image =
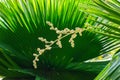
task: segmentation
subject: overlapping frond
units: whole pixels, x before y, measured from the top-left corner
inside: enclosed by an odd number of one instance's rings
[[[96,22],[100,25],[97,26],[102,25],[104,26],[103,29],[104,27],[103,31],[97,31],[97,32],[102,34],[105,35],[113,37],[113,38],[117,40],[114,41],[114,40],[107,44],[117,43],[118,44],[112,44],[115,46],[117,45],[118,47],[118,49],[120,49],[120,18],[119,20],[120,12],[120,1],[118,0],[95,0],[93,1],[97,4],[93,6],[87,11],[89,12],[103,18],[107,20],[107,22],[105,21],[102,22],[98,21]],[[113,59],[112,60],[106,67],[95,79],[96,80],[118,80],[120,79],[120,75],[118,74],[120,74],[119,70],[120,68],[120,64],[119,66],[120,62],[119,51],[118,52],[118,53],[114,55]],[[110,47],[108,46],[106,46],[106,50],[109,50]]]
[[[98,22],[97,20],[98,24],[102,25],[108,28],[106,29],[104,29],[103,34],[113,37],[119,40],[120,38],[120,28],[119,24],[120,26],[120,21],[119,17],[120,13],[120,8],[119,10],[120,6],[120,2],[117,0],[95,0],[93,1],[97,4],[95,4],[88,9],[86,10],[89,12],[93,14],[103,18],[107,20],[107,23],[105,20],[101,22],[101,21],[98,20]]]
[[[114,56],[112,60],[102,71],[95,79],[96,80],[101,80],[99,79],[104,80],[119,80],[120,78],[120,73],[119,75],[120,71],[120,52],[118,51]]]

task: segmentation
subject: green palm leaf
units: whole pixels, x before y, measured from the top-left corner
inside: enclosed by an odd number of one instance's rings
[[[104,80],[119,80],[120,78],[120,73],[119,75],[120,71],[120,52],[118,51],[114,56],[112,60],[102,71],[95,79],[96,80],[101,80],[99,79]]]
[[[62,40],[63,48],[59,49],[57,46],[53,45],[53,49],[50,51],[45,52],[44,54],[39,57],[38,68],[39,69],[35,69],[33,68],[33,64],[32,62],[34,58],[33,53],[35,52],[37,53],[36,49],[40,47],[40,48],[44,48],[44,43],[40,42],[37,37],[44,37],[48,39],[49,40],[55,40],[57,36],[54,31],[49,31],[49,27],[46,23],[46,21],[49,21],[53,23],[57,28],[61,30],[65,28],[73,29],[78,26],[82,28],[86,28],[85,23],[90,23],[91,25],[95,25],[95,21],[90,21],[90,16],[86,13],[83,12],[79,10],[79,3],[86,3],[90,0],[34,0],[5,0],[5,2],[0,2],[0,52],[1,50],[0,57],[0,65],[1,63],[0,70],[0,74],[7,77],[8,78],[12,77],[17,78],[19,77],[28,78],[29,75],[31,79],[36,77],[36,80],[38,80],[41,78],[47,80],[45,79],[52,80],[75,80],[73,79],[79,80],[81,77],[81,80],[85,79],[86,80],[92,79],[97,75],[100,70],[102,70],[106,63],[103,65],[103,62],[102,64],[90,63],[85,63],[83,62],[87,60],[98,56],[106,52],[108,52],[120,46],[113,46],[117,43],[112,42],[117,40],[97,34],[93,31],[92,30],[84,31],[82,37],[77,37],[75,40],[75,48],[71,48],[71,47],[68,42],[70,36],[67,37]],[[103,66],[98,68],[101,69],[97,71],[93,69],[89,69],[92,67],[92,64],[99,66]],[[83,67],[89,65],[91,66],[87,68],[86,69],[85,71]],[[86,75],[90,75],[90,77],[85,77]],[[92,17],[93,19],[97,19],[96,17]],[[13,73],[12,75],[9,73]],[[108,46],[107,48],[105,47]],[[74,68],[77,67],[79,68]]]
[[[98,16],[106,19],[107,20],[109,21],[106,23],[98,21],[98,24],[102,25],[101,24],[106,27],[104,30],[104,32],[100,32],[101,33],[108,36],[113,35],[110,37],[113,37],[117,39],[118,40],[117,45],[120,46],[120,26],[119,28],[120,22],[119,24],[120,20],[119,18],[120,12],[119,12],[120,10],[120,1],[118,0],[95,0],[93,1],[97,4],[93,6],[87,11],[94,14]],[[96,80],[118,80],[120,79],[119,70],[120,69],[119,66],[120,66],[119,63],[120,59],[119,54],[119,50],[118,53],[115,55],[114,56],[112,60],[103,70],[95,79]],[[99,33],[99,31],[97,32]]]
[[[97,3],[93,5],[88,9],[87,8],[87,12],[94,14],[107,20],[109,21],[107,23],[105,20],[101,22],[101,21],[98,20],[97,23],[99,24],[96,26],[102,25],[108,28],[109,29],[105,29],[103,33],[104,34],[108,35],[109,36],[114,36],[115,39],[116,37],[119,41],[120,37],[120,26],[119,28],[120,22],[119,24],[120,20],[119,18],[120,12],[120,8],[119,10],[120,4],[119,0],[106,0],[108,1],[102,0],[94,0],[94,3]]]

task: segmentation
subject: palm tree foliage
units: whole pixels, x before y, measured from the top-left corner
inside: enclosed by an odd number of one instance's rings
[[[110,28],[106,30],[107,29],[103,30],[107,33],[105,34],[109,34],[109,36],[114,36],[114,38],[120,39],[120,26],[119,28],[120,22],[119,16],[120,14],[120,8],[119,10],[120,6],[120,1],[118,0],[94,0],[94,2],[95,4],[90,7],[91,8],[87,9],[88,12],[96,15],[100,17],[104,17],[102,18],[109,20],[108,22],[104,21],[101,22],[101,20],[97,22],[105,26],[106,27]]]
[[[100,22],[97,23],[101,23],[101,24],[106,26],[108,28],[105,32],[105,34],[113,35],[111,36],[113,37],[114,35],[114,39],[115,37],[118,41],[118,46],[120,46],[120,26],[119,28],[120,24],[120,18],[119,20],[120,12],[120,1],[118,0],[105,0],[107,1],[103,0],[95,0],[93,1],[97,4],[93,6],[87,11],[98,16],[106,19],[109,20],[110,23],[106,23],[104,24]],[[118,51],[114,56],[112,60],[105,68],[106,69],[103,69],[101,73],[94,79],[96,80],[119,80],[120,78],[120,70],[119,72],[120,68],[120,50],[118,50]]]
[[[62,30],[63,29],[67,27],[68,28],[73,29],[78,26],[82,28],[86,28],[85,23],[90,23],[88,24],[95,26],[96,22],[91,20],[91,16],[84,12],[80,11],[79,3],[84,3],[86,4],[90,1],[88,0],[38,0],[5,0],[4,2],[0,2],[0,75],[6,76],[6,78],[27,78],[39,80],[81,80],[90,80],[94,78],[104,67],[107,63],[108,62],[101,62],[89,63],[91,62],[85,63],[84,61],[98,56],[113,49],[118,47],[117,43],[115,43],[117,40],[97,34],[93,31],[92,30],[84,31],[82,37],[77,37],[75,40],[75,48],[71,48],[71,47],[68,42],[70,36],[67,37],[62,40],[63,47],[64,48],[60,49],[54,45],[52,50],[44,53],[44,54],[39,57],[40,61],[38,63],[38,69],[34,69],[32,65],[32,60],[34,59],[33,54],[35,52],[37,53],[36,49],[39,47],[44,49],[44,43],[40,42],[38,39],[39,36],[45,37],[49,40],[53,40],[56,38],[56,34],[52,31],[49,30],[49,26],[46,23],[46,21],[49,21],[53,23],[57,28]],[[98,17],[92,17],[92,19],[98,19]],[[86,75],[90,75],[87,78]]]
[[[113,57],[112,61],[108,64],[107,65],[95,79],[96,80],[119,80],[120,78],[120,49]]]

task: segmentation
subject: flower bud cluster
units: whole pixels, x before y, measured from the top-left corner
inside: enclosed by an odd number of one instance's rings
[[[35,57],[33,61],[33,64],[34,68],[37,68],[37,61],[39,61],[39,56],[43,54],[45,51],[50,50],[52,49],[52,45],[55,44],[60,48],[62,48],[62,46],[61,39],[62,39],[70,35],[71,35],[71,39],[70,37],[69,42],[70,43],[72,48],[73,47],[75,46],[74,41],[74,40],[77,36],[78,33],[81,37],[82,35],[82,31],[83,33],[84,29],[77,27],[76,28],[71,30],[67,28],[66,28],[63,30],[59,30],[58,28],[54,27],[52,23],[48,21],[46,21],[46,25],[47,23],[50,27],[50,30],[52,30],[56,32],[57,35],[58,33],[57,39],[53,41],[49,41],[46,39],[42,37],[37,38],[40,40],[40,41],[45,43],[45,48],[43,49],[37,48],[38,54],[34,53],[33,56]]]

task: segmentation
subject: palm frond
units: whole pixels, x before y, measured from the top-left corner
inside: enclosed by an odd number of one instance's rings
[[[119,47],[114,47],[114,44],[116,44],[114,39],[97,34],[93,31],[92,30],[84,31],[82,37],[77,37],[75,40],[75,48],[71,48],[71,47],[68,42],[70,36],[67,37],[62,40],[63,47],[64,48],[60,49],[54,45],[52,50],[47,52],[39,57],[38,67],[39,68],[35,70],[32,65],[33,65],[32,62],[34,58],[32,53],[36,52],[37,53],[36,49],[40,47],[40,48],[44,48],[44,43],[40,42],[37,37],[44,37],[48,39],[48,40],[52,40],[56,39],[57,35],[56,36],[55,32],[49,30],[49,26],[46,23],[46,21],[49,21],[53,23],[55,27],[56,27],[61,30],[65,28],[74,29],[75,27],[86,28],[85,23],[88,23],[94,26],[96,22],[90,20],[90,16],[86,13],[79,10],[79,3],[86,3],[90,0],[59,0],[5,0],[5,2],[0,2],[0,47],[1,51],[0,55],[0,65],[1,63],[0,70],[1,70],[0,74],[2,75],[2,74],[7,77],[17,77],[14,74],[18,75],[20,77],[24,75],[25,76],[30,76],[33,78],[39,79],[39,77],[46,78],[50,80],[75,80],[73,79],[79,80],[80,75],[82,80],[83,78],[87,79],[85,80],[93,79],[96,75],[96,73],[91,74],[89,70],[83,70],[80,66],[79,71],[75,71],[71,69],[69,70],[66,69],[68,65],[81,62],[85,62],[84,61],[100,55],[113,49]],[[92,74],[89,78],[88,78],[84,76]],[[10,71],[12,71],[13,75],[9,75]],[[96,17],[92,17],[93,19],[97,19]],[[36,75],[31,76],[31,73]],[[73,73],[75,74],[77,75],[73,75]],[[81,73],[84,72],[84,74]],[[107,48],[105,47],[108,46]]]
[[[111,80],[109,79],[115,80],[119,80],[120,78],[120,73],[119,75],[120,71],[119,73],[120,67],[120,52],[118,51],[114,56],[112,60],[102,71],[95,79],[96,80],[101,80],[99,79],[104,80]]]
[[[120,43],[120,22],[119,24],[120,20],[119,18],[120,12],[119,13],[120,9],[120,1],[118,0],[94,0],[94,1],[96,4],[89,9],[88,12],[92,13],[93,14],[94,14],[100,18],[103,18],[107,20],[102,22],[98,20],[97,22],[98,24],[97,28],[98,26],[99,28],[99,25],[105,26],[102,28],[104,28],[102,32],[101,31],[97,31],[97,32],[108,36],[116,39],[118,41],[115,41],[118,44],[114,44],[114,46],[118,45],[118,49],[119,49]],[[119,50],[118,53],[114,56],[112,60],[103,70],[95,79],[96,80],[110,80],[110,79],[114,80],[118,80],[120,79],[119,70],[119,61],[120,59],[119,54]],[[107,49],[111,47],[109,46],[110,47],[106,46],[106,50],[110,50],[109,49]],[[110,43],[106,43],[109,44],[113,43],[114,41],[115,40],[111,41]]]
[[[120,2],[117,0],[106,0],[108,1],[102,0],[94,0],[94,3],[97,3],[93,5],[88,9],[86,11],[95,15],[103,18],[107,20],[107,23],[105,20],[101,22],[101,21],[98,20],[97,23],[100,24],[96,26],[103,25],[105,27],[107,27],[107,29],[104,29],[103,34],[109,36],[110,35],[112,36],[110,37],[115,36],[113,37],[119,40],[120,38],[120,26],[119,28],[120,22],[119,24],[120,20],[119,18],[120,12],[118,11],[120,11],[119,7],[120,9]]]

